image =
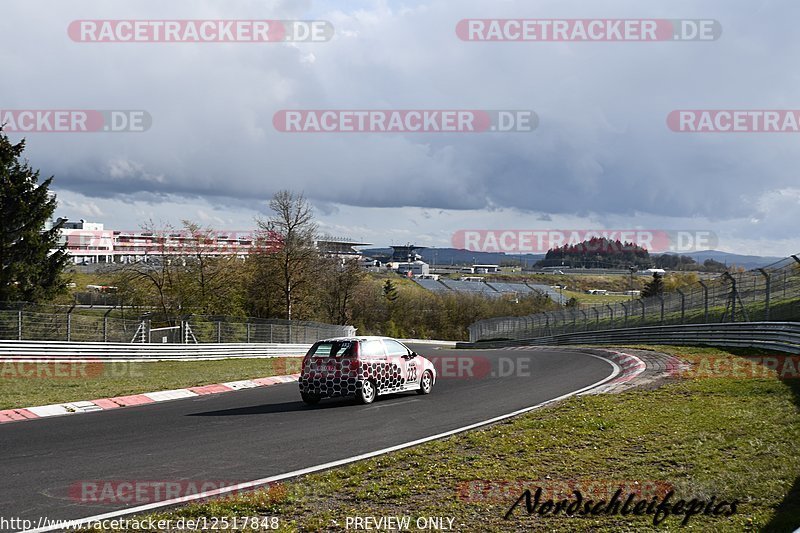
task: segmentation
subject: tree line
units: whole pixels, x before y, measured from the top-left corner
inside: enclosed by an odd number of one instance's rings
[[[176,321],[185,314],[217,315],[316,321],[355,326],[359,333],[403,337],[458,339],[468,339],[468,326],[477,320],[497,316],[525,315],[552,308],[554,304],[547,298],[537,294],[511,299],[506,298],[490,299],[479,295],[431,292],[396,274],[373,274],[365,272],[356,260],[322,255],[316,245],[318,234],[311,207],[303,195],[281,190],[270,200],[271,217],[256,219],[256,242],[247,256],[221,255],[196,243],[213,242],[217,232],[185,220],[182,229],[147,226],[146,233],[152,234],[156,242],[167,243],[169,234],[177,234],[192,237],[172,244],[168,255],[148,261],[120,265],[112,278],[120,299],[131,305],[144,308],[155,306],[167,321]]]

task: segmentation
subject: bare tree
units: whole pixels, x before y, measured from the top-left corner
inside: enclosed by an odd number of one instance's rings
[[[266,240],[278,239],[277,251],[268,251],[266,257],[268,264],[276,270],[278,275],[270,276],[282,296],[285,317],[290,320],[294,317],[296,307],[302,303],[315,279],[319,267],[318,254],[315,244],[317,231],[317,226],[314,221],[312,208],[303,195],[284,190],[276,193],[270,201],[269,206],[273,213],[268,220],[256,219],[259,229]]]
[[[184,219],[181,246],[179,250],[185,264],[184,276],[180,287],[183,294],[182,301],[191,302],[191,306],[206,314],[224,314],[233,312],[238,299],[240,273],[243,269],[235,248],[229,244],[220,244],[218,240],[218,232]]]
[[[153,255],[146,260],[125,264],[120,268],[116,281],[125,299],[146,305],[155,302],[167,321],[173,323],[175,317],[190,310],[204,314],[232,314],[236,312],[241,298],[240,274],[244,268],[236,256],[236,250],[218,242],[215,232],[189,221],[183,221],[184,230],[178,232],[170,225],[157,226],[151,221],[142,227],[144,236],[153,240]]]
[[[320,288],[321,298],[321,306],[324,312],[324,318],[329,323],[345,325],[350,323],[352,316],[352,309],[356,291],[364,279],[365,275],[356,260],[346,260],[343,265],[339,259],[328,259],[324,262],[325,272],[322,278],[322,284]]]
[[[116,283],[120,286],[123,297],[129,300],[140,300],[145,305],[155,300],[164,316],[168,321],[181,304],[176,297],[174,287],[177,279],[176,262],[170,254],[171,250],[168,237],[174,230],[171,225],[164,225],[158,229],[152,220],[142,226],[142,235],[151,238],[156,244],[155,255],[144,260],[123,265],[118,272]]]

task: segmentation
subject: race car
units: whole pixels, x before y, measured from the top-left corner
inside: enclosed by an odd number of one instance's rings
[[[415,352],[399,341],[391,338],[370,336],[334,338],[318,341],[312,346],[303,359],[299,386],[302,400],[308,404],[317,404],[321,398],[353,396],[362,404],[372,403],[378,395],[415,391],[419,394],[430,394],[436,379],[436,371],[432,362]]]

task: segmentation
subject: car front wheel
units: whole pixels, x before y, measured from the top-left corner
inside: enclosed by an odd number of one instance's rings
[[[433,377],[432,373],[427,369],[423,374],[420,381],[420,387],[417,391],[418,393],[423,395],[428,394],[431,392],[433,384]]]
[[[364,380],[357,394],[358,401],[362,404],[368,404],[372,403],[375,399],[377,395],[377,390],[375,385],[372,381],[368,380]]]

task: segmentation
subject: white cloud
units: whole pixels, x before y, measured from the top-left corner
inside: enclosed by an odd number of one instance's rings
[[[796,251],[791,229],[800,226],[794,170],[800,159],[794,135],[697,135],[672,133],[664,124],[668,112],[679,108],[796,108],[794,65],[800,46],[794,37],[799,5],[763,2],[758,12],[723,0],[646,4],[614,0],[592,2],[561,0],[485,2],[476,0],[279,2],[187,0],[111,3],[95,0],[5,3],[0,31],[9,46],[0,47],[5,80],[0,108],[144,109],[154,118],[151,130],[134,134],[28,134],[28,158],[46,175],[54,174],[59,192],[97,205],[109,225],[139,225],[135,217],[182,218],[208,216],[209,223],[241,224],[252,219],[272,193],[283,188],[301,190],[320,207],[320,215],[345,228],[364,224],[369,239],[379,243],[408,239],[441,244],[461,220],[498,226],[576,224],[580,228],[607,219],[617,226],[708,227],[751,252],[770,250]],[[465,43],[455,37],[455,23],[464,17],[611,17],[716,18],[724,25],[722,39],[705,43]],[[337,34],[329,43],[263,44],[81,44],[68,41],[65,27],[76,18],[226,18],[325,19],[333,22]],[[274,111],[287,108],[398,109],[534,109],[541,123],[534,133],[452,135],[280,134],[271,127]],[[63,209],[78,213],[82,209],[62,202]]]

